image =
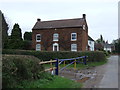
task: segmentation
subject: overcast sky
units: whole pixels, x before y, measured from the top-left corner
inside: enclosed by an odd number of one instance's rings
[[[91,37],[95,40],[99,38],[102,33],[104,40],[108,40],[110,44],[111,43],[113,39],[117,39],[118,37],[118,1],[120,0],[0,0],[0,8],[4,15],[5,16],[10,28],[9,33],[11,32],[11,28],[12,29],[14,24],[17,23],[19,24],[23,34],[26,31],[32,31],[32,27],[33,27],[37,20],[37,18],[39,18],[43,21],[52,20],[65,19],[78,18],[82,18],[82,14],[86,14],[86,16],[88,27],[88,32]]]

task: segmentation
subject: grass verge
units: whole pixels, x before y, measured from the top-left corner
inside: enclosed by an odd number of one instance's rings
[[[76,82],[62,77],[58,76],[54,76],[52,80],[44,79],[46,78],[32,81],[29,81],[25,80],[27,81],[22,81],[20,85],[16,86],[16,88],[81,88],[82,86],[82,84]]]

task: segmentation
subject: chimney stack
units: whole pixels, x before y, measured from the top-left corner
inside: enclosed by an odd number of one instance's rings
[[[39,22],[42,20],[39,18],[36,20]]]
[[[86,19],[86,14],[83,14],[83,19]]]

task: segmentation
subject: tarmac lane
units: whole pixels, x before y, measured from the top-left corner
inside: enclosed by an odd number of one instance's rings
[[[108,62],[106,68],[103,69],[105,69],[105,73],[101,81],[98,86],[98,88],[118,88],[118,69],[119,71],[118,67],[120,63],[119,64],[120,60],[118,63],[118,60],[120,56],[114,55],[115,56],[110,56],[112,57],[108,58]],[[119,86],[120,88],[120,85]]]

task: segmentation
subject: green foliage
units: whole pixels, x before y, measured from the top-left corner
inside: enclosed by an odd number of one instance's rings
[[[58,77],[60,76],[55,76],[54,80],[47,83],[45,84],[47,85],[43,85],[42,88],[81,88],[82,87],[81,83],[78,83],[74,81],[70,80],[66,78]]]
[[[25,32],[24,35],[24,40],[31,41],[32,41],[32,32]]]
[[[105,43],[105,40],[104,40],[102,35],[100,35],[100,38],[96,40],[96,43]]]
[[[14,40],[16,39],[9,39],[8,38],[7,43],[5,47],[5,49],[22,49],[24,45],[23,41],[18,39]]]
[[[17,40],[15,39],[22,40],[22,35],[21,30],[18,24],[15,23],[15,25],[13,27],[11,35],[11,39],[14,39]]]
[[[120,39],[117,40],[119,41],[115,43],[115,49],[114,53],[120,53]]]
[[[26,55],[32,55],[40,59],[41,60],[45,60],[43,61],[47,60],[47,61],[51,59],[57,59],[55,58],[60,59],[66,59],[78,57],[83,56],[88,56],[88,61],[92,62],[90,61],[94,62],[92,61],[102,61],[106,60],[106,56],[105,56],[104,52],[99,51],[95,51],[94,53],[94,51],[90,52],[46,52],[34,51],[30,50],[32,51],[28,50],[6,50],[8,49],[2,51],[4,52],[1,53],[6,54],[11,54]]]
[[[31,50],[32,42],[33,41],[24,40],[23,43],[23,48],[21,49],[26,50]]]
[[[32,57],[28,56],[29,57],[23,56],[19,55],[21,56],[12,55],[14,56],[9,55],[5,55],[5,57],[3,54],[2,70],[3,86],[3,88],[6,88],[11,87],[16,85],[23,80],[32,80],[41,79],[43,77],[41,71],[43,71],[44,68],[40,65],[38,64],[39,62],[40,61],[36,59],[32,59]]]
[[[74,81],[64,78],[58,76],[54,76],[47,73],[44,73],[44,75],[48,76],[41,79],[29,81],[27,80],[23,80],[20,84],[13,87],[14,88],[81,88],[82,86],[82,84],[80,83],[78,83]],[[53,80],[49,80],[48,77],[52,79]]]
[[[103,42],[103,38],[101,34],[100,37],[101,42]]]
[[[15,24],[12,30],[11,37],[10,35],[8,39],[7,39],[5,43],[5,47],[3,48],[8,49],[23,49],[24,43],[23,43],[21,30],[18,24]]]
[[[32,41],[31,43],[32,37],[32,32],[25,32],[24,37],[25,40],[23,42],[22,37],[22,35],[21,30],[18,24],[15,24],[13,27],[12,32],[10,37],[9,35],[9,38],[4,41],[4,49],[19,49],[30,50],[31,49],[31,45]]]

